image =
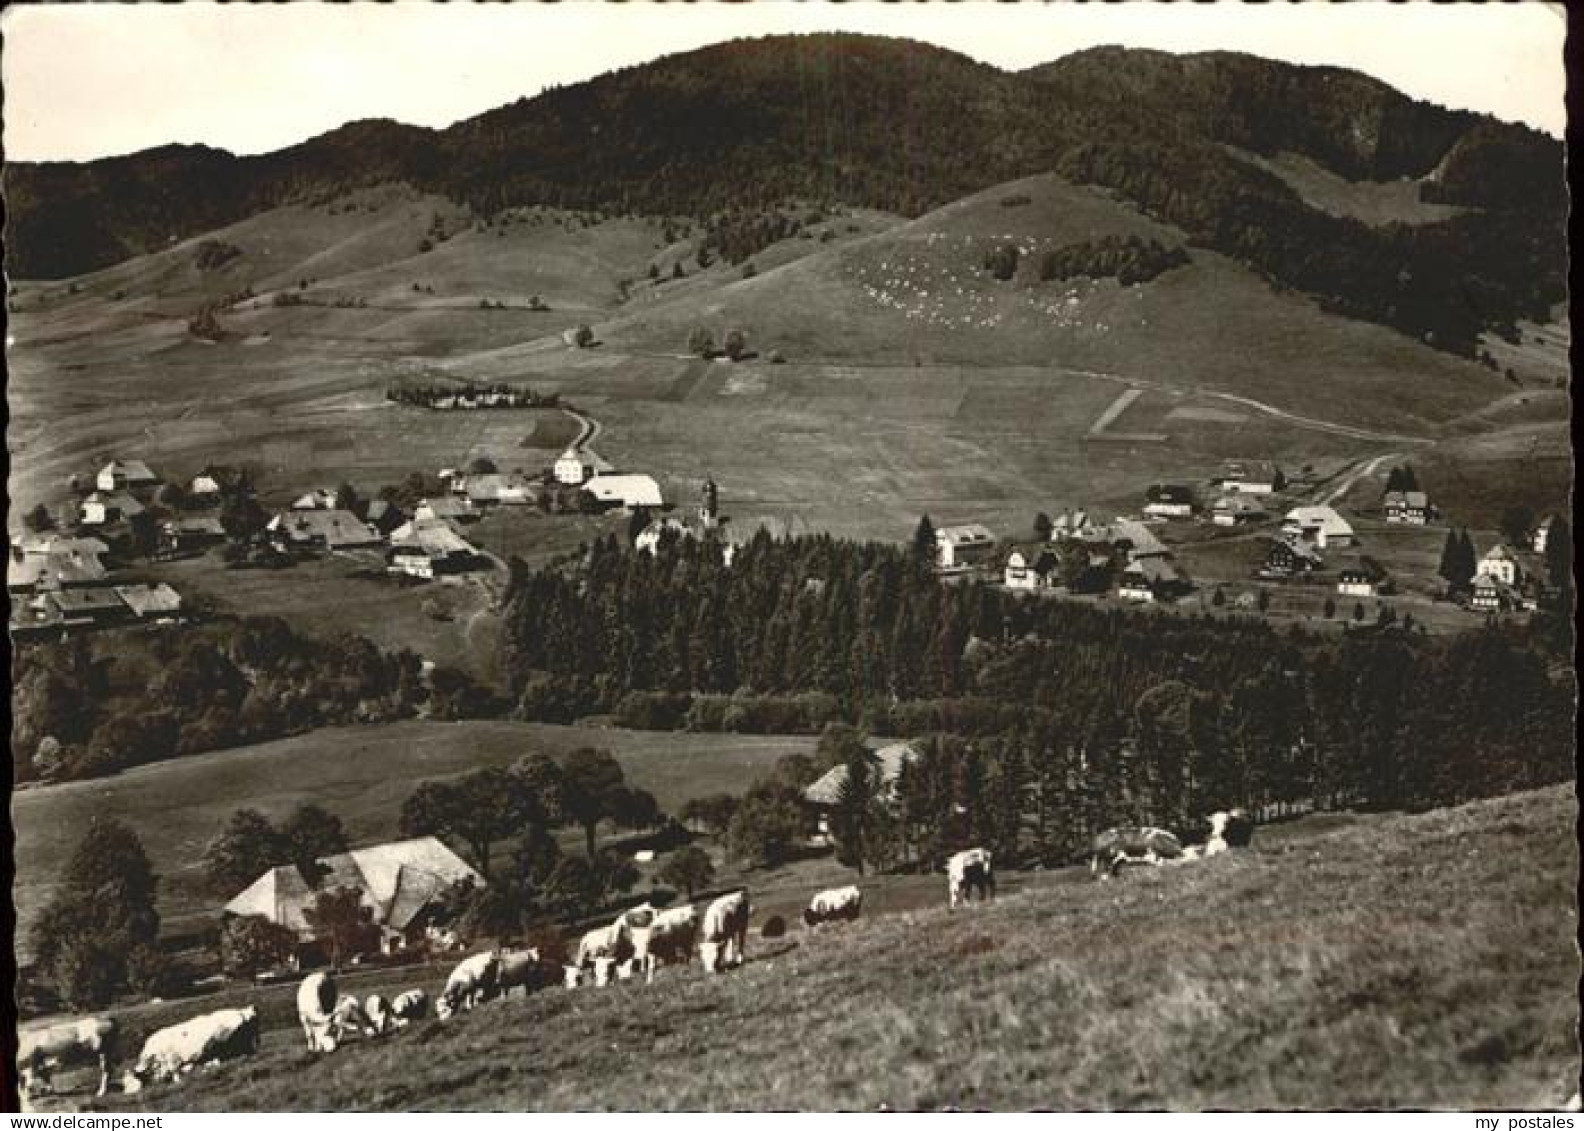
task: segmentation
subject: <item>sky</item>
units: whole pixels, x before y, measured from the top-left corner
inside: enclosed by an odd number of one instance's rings
[[[568,2],[440,5],[406,0],[395,4],[158,4],[12,5],[3,14],[4,147],[11,160],[83,160],[175,142],[209,144],[240,153],[273,151],[359,118],[384,117],[418,125],[443,126],[542,89],[727,39],[793,32],[854,31],[922,39],[1005,69],[1022,69],[1087,47],[1116,43],[1182,52],[1224,48],[1303,63],[1345,66],[1373,75],[1417,98],[1528,123],[1560,137],[1565,127],[1564,12],[1561,4],[1438,5],[1357,0],[1349,4],[1077,4],[1064,2],[830,3],[826,0],[758,0],[748,3]]]

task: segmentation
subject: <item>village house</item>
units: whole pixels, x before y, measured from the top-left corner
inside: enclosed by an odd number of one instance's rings
[[[590,467],[576,449],[568,448],[553,464],[553,475],[557,483],[580,487],[590,475]]]
[[[1147,501],[1142,513],[1149,516],[1168,518],[1190,518],[1195,512],[1195,498],[1192,489],[1186,486],[1175,484],[1158,484],[1150,486],[1146,494]]]
[[[450,482],[453,493],[464,496],[475,507],[500,505],[505,506],[527,505],[533,501],[535,496],[534,484],[525,476],[519,473],[491,472],[453,477]]]
[[[167,555],[199,550],[224,541],[226,536],[224,527],[218,518],[211,515],[187,515],[165,522],[160,529],[160,552]]]
[[[1516,586],[1523,580],[1523,572],[1515,556],[1507,546],[1499,544],[1486,553],[1479,561],[1476,571],[1476,577],[1487,576],[1495,579],[1510,587]]]
[[[159,484],[159,479],[142,461],[113,459],[97,473],[95,484],[99,491],[108,493],[150,487]]]
[[[1555,518],[1555,516],[1548,516],[1537,525],[1531,536],[1531,549],[1538,554],[1545,554]]]
[[[200,474],[192,479],[188,492],[189,498],[198,505],[207,505],[218,500],[221,493],[221,486],[217,479],[208,474]]]
[[[1071,512],[1064,511],[1053,520],[1051,534],[1051,541],[1060,541],[1083,537],[1085,532],[1093,528],[1092,519],[1085,510],[1079,509]]]
[[[1392,491],[1385,494],[1383,504],[1386,522],[1396,524],[1425,525],[1431,516],[1431,510],[1426,493],[1419,491]]]
[[[159,623],[172,623],[178,618],[182,607],[182,599],[176,590],[166,583],[114,586],[114,590],[137,620]]]
[[[1291,535],[1271,540],[1265,562],[1260,572],[1263,576],[1283,578],[1309,574],[1323,567],[1323,558],[1316,546],[1303,538]]]
[[[109,588],[83,588],[62,590],[48,594],[46,599],[63,627],[89,627],[110,624],[131,618],[131,609],[117,592]]]
[[[1227,494],[1217,499],[1212,507],[1212,522],[1216,525],[1226,527],[1236,527],[1263,521],[1268,517],[1268,513],[1263,505],[1257,501],[1255,496],[1236,494]]]
[[[1014,549],[1008,556],[1004,570],[1004,584],[1007,589],[1030,590],[1051,588],[1057,584],[1057,559],[1054,553],[1040,546]]]
[[[897,785],[904,765],[916,761],[920,756],[918,751],[908,743],[894,743],[869,752],[868,759],[875,775],[875,796],[882,804],[895,804]],[[829,818],[839,804],[848,779],[848,771],[844,764],[832,768],[803,790],[804,801],[817,816],[819,833],[826,838],[830,836]]]
[[[388,571],[428,580],[444,575],[464,572],[476,568],[481,560],[475,548],[450,524],[442,520],[415,520],[400,527],[391,534]]]
[[[381,546],[383,540],[380,534],[350,511],[332,509],[328,510],[293,510],[276,515],[265,528],[270,540],[278,550],[301,549],[339,551]]]
[[[1151,558],[1168,559],[1172,556],[1171,550],[1143,523],[1135,519],[1118,518],[1107,528],[1094,528],[1096,534],[1103,534],[1105,541],[1124,550],[1129,563]],[[1093,540],[1086,536],[1085,541]]]
[[[1526,607],[1523,598],[1511,584],[1494,575],[1481,573],[1474,579],[1469,603],[1471,608],[1485,612],[1514,611]]]
[[[104,584],[107,573],[101,557],[109,551],[106,543],[96,538],[47,534],[26,536],[12,544],[8,565],[7,580],[8,591],[15,593],[37,593]]]
[[[1272,463],[1265,461],[1228,461],[1223,466],[1221,476],[1211,482],[1227,494],[1240,494],[1262,496],[1274,494],[1284,486],[1281,470]]]
[[[323,510],[331,510],[337,508],[337,493],[334,489],[320,487],[309,491],[298,497],[291,505],[291,509],[300,511]]]
[[[304,912],[311,910],[319,893],[343,889],[357,891],[379,934],[382,953],[393,954],[413,948],[438,935],[446,925],[440,913],[442,898],[450,887],[464,881],[482,888],[487,881],[435,837],[427,836],[351,850],[318,860],[321,876],[316,886],[309,886],[296,866],[284,865],[265,871],[255,882],[225,905],[222,917],[260,916],[295,932],[301,944],[312,944],[316,938]]]
[[[995,549],[995,538],[987,528],[978,524],[940,527],[936,532],[937,564],[941,571],[959,571],[973,568],[985,562]]]
[[[79,523],[86,526],[103,526],[130,520],[144,513],[146,509],[136,498],[123,491],[94,491],[80,505]]]
[[[463,497],[437,497],[421,499],[414,511],[413,519],[421,523],[426,522],[445,521],[461,523],[472,523],[482,517],[470,499]]]
[[[678,540],[695,537],[694,532],[684,523],[676,519],[668,517],[657,521],[651,521],[636,537],[634,543],[635,548],[639,553],[657,554],[661,542],[669,535]]]
[[[1287,512],[1283,524],[1283,530],[1312,541],[1318,549],[1326,549],[1333,546],[1346,546],[1355,543],[1355,533],[1350,524],[1330,505],[1299,506]]]
[[[1169,560],[1157,557],[1146,557],[1129,563],[1124,569],[1119,580],[1118,596],[1125,600],[1144,602],[1171,600],[1185,592],[1188,586]]]
[[[586,481],[582,487],[604,506],[619,506],[631,510],[641,506],[650,509],[659,509],[665,505],[659,486],[652,477],[642,474],[597,474]]]
[[[1339,595],[1361,597],[1373,597],[1377,595],[1377,580],[1370,570],[1360,567],[1349,567],[1339,571],[1336,589]]]

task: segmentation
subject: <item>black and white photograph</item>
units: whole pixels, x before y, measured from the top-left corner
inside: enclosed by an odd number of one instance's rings
[[[1507,1112],[1559,1129],[1581,1117],[1566,6],[1560,4],[1027,2],[398,3],[15,4],[1,14],[14,1018],[2,1057],[11,1112],[139,1117],[181,1112]]]

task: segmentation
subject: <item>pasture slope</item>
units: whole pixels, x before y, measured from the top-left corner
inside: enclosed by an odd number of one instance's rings
[[[1578,1089],[1575,792],[1560,787],[1413,816],[1319,817],[1261,831],[1251,849],[1179,869],[1136,872],[1110,884],[1070,871],[1013,878],[996,904],[951,912],[938,905],[772,943],[753,935],[746,967],[722,978],[669,970],[656,983],[513,998],[449,1023],[430,1022],[385,1043],[358,1043],[322,1059],[304,1052],[290,1030],[269,1033],[259,1055],[135,1097],[111,1096],[106,1106],[161,1110],[385,1109],[1154,1109],[1356,1107],[1515,1109],[1557,1107]]]

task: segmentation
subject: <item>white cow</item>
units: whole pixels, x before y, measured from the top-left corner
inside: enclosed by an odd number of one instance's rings
[[[983,848],[975,847],[958,852],[949,859],[947,863],[949,908],[955,908],[960,903],[966,903],[975,892],[982,901],[994,898],[995,884],[991,852]]]
[[[574,960],[576,966],[586,968],[591,966],[596,958],[609,957],[617,961],[625,960],[632,954],[631,930],[626,916],[633,913],[628,912],[607,926],[589,931],[580,940]]]
[[[466,958],[453,970],[436,1004],[436,1016],[443,1020],[462,1010],[469,1010],[495,996],[498,991],[501,960],[498,951],[487,951]]]
[[[73,1063],[96,1061],[100,1070],[100,1079],[96,1095],[103,1097],[107,1092],[112,1062],[117,1056],[118,1032],[116,1022],[109,1018],[89,1018],[21,1033],[19,1037],[17,1064],[22,1092],[26,1098],[53,1091],[51,1077],[55,1069]]]
[[[844,887],[824,890],[816,894],[801,915],[806,928],[811,928],[827,922],[850,920],[855,920],[860,916],[862,901],[862,890],[856,885],[849,885]]]
[[[633,968],[642,970],[648,983],[652,983],[659,965],[679,962],[685,966],[690,962],[699,930],[699,918],[695,907],[690,904],[666,910],[656,915],[648,925],[634,929],[632,933],[634,951]]]
[[[1131,864],[1157,865],[1180,859],[1185,853],[1179,838],[1169,831],[1149,826],[1111,828],[1098,835],[1092,843],[1090,855],[1091,870],[1105,877],[1116,876],[1124,866]]]
[[[550,979],[541,960],[539,951],[535,948],[528,949],[502,953],[498,981],[500,996],[507,997],[512,989],[521,988],[526,996],[549,983]]]
[[[334,1016],[337,1005],[337,989],[334,976],[330,972],[319,971],[310,974],[300,983],[296,998],[297,1011],[308,1049],[315,1052],[333,1052],[337,1043],[337,1028]]]
[[[391,1004],[391,1013],[393,1022],[396,1028],[400,1029],[415,1021],[423,1019],[427,1014],[429,1002],[427,993],[420,989],[413,989],[398,995]]]
[[[707,973],[716,973],[728,967],[740,965],[745,961],[745,947],[751,908],[747,889],[741,889],[713,900],[706,910],[701,928],[699,948],[701,961]]]
[[[135,1094],[149,1083],[174,1081],[198,1067],[210,1065],[256,1052],[260,1043],[257,1007],[249,1006],[244,1008],[219,1010],[155,1032],[146,1039],[137,1062],[123,1077],[123,1090]]]

